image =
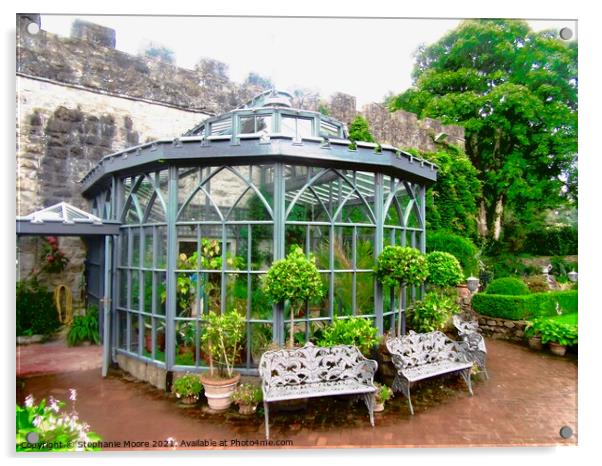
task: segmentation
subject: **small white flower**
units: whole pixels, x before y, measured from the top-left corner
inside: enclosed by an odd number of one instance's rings
[[[35,416],[35,417],[32,422],[35,427],[39,427],[42,422],[42,417],[40,416]]]
[[[25,400],[25,406],[28,407],[32,407],[34,403],[34,398],[31,394],[27,396]]]
[[[49,397],[50,409],[56,413],[58,413],[60,409],[56,399],[55,400],[51,395],[50,399]]]
[[[77,397],[77,393],[76,389],[69,389],[69,394],[70,392],[69,399],[72,401],[76,401]]]

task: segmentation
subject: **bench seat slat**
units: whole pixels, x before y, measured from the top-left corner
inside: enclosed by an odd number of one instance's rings
[[[339,395],[371,393],[375,392],[375,387],[359,383],[354,380],[343,380],[335,382],[328,382],[313,384],[293,385],[277,386],[268,388],[263,398],[269,401],[277,401],[294,399],[299,398]]]
[[[403,375],[411,382],[417,381],[436,376],[465,369],[472,368],[472,362],[467,363],[444,360],[413,367],[402,370]]]

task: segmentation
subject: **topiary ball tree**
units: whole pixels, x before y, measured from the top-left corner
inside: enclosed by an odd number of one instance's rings
[[[509,295],[513,296],[530,294],[530,291],[527,285],[518,277],[502,277],[494,280],[490,282],[485,291],[486,294]]]
[[[377,280],[386,286],[393,288],[399,285],[399,291],[400,295],[399,302],[400,304],[397,331],[398,335],[405,333],[405,316],[404,312],[405,302],[405,286],[410,285],[416,285],[420,284],[426,280],[428,276],[428,267],[425,255],[415,248],[398,246],[386,246],[378,257],[377,264],[375,270]]]
[[[289,344],[292,348],[294,344],[294,320],[295,308],[309,300],[321,298],[324,292],[321,278],[315,263],[315,259],[312,255],[308,260],[300,246],[293,246],[286,258],[275,261],[270,268],[264,278],[263,285],[264,292],[269,300],[275,303],[284,303],[289,300],[290,306],[290,318],[291,316]]]
[[[441,287],[453,287],[458,285],[462,282],[464,277],[461,265],[456,257],[449,253],[440,251],[435,251],[430,253],[426,256],[428,268],[428,282],[433,285]]]

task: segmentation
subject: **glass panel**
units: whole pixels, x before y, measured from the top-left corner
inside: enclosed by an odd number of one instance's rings
[[[138,270],[132,270],[131,273],[131,309],[136,310],[140,310],[140,279]]]
[[[357,228],[356,251],[356,269],[373,269],[375,264],[374,255],[374,248],[375,228]]]
[[[155,308],[155,313],[158,315],[165,315],[166,301],[166,272],[154,272],[154,276],[155,280],[154,285],[156,287],[155,300],[156,303]]]
[[[253,225],[248,227],[251,231],[251,270],[267,270],[273,261],[273,225]],[[290,227],[289,225],[287,228],[287,234]],[[288,233],[287,235],[287,243],[288,241]]]
[[[240,134],[248,134],[255,133],[255,117],[253,116],[249,116],[247,117],[240,117]]]
[[[230,117],[223,120],[213,122],[210,126],[210,135],[230,135],[232,132],[232,121]]]
[[[313,119],[299,118],[297,120],[297,137],[301,138],[306,137],[313,137]]]
[[[356,314],[374,314],[374,279],[373,274],[366,272],[358,272],[356,275]]]
[[[148,271],[143,272],[144,286],[144,291],[143,295],[144,301],[143,307],[145,312],[152,313],[153,286],[152,276],[152,272]]]
[[[281,121],[281,133],[294,137],[296,136],[296,118],[288,116],[282,116]]]
[[[132,228],[131,232],[132,236],[132,258],[131,267],[140,267],[140,230],[137,226],[136,228]]]
[[[128,266],[128,241],[129,237],[128,234],[129,229],[120,229],[120,244],[119,265]]]
[[[335,273],[334,278],[334,297],[335,301],[334,306],[334,315],[341,316],[352,315],[353,287],[352,288],[353,278],[353,273]]]
[[[251,296],[251,319],[268,320],[272,319],[273,306],[264,293],[260,282],[260,278],[256,275],[252,275]]]
[[[272,118],[269,114],[265,116],[257,116],[256,119],[256,132],[266,131],[271,133],[272,131]]]
[[[144,337],[144,342],[143,355],[148,357],[152,357],[153,343],[152,339],[153,335],[152,318],[145,316],[143,320],[144,324],[144,328],[143,330],[144,334],[143,339]]]
[[[196,322],[192,321],[176,321],[176,364],[181,365],[195,365],[196,335]]]
[[[249,295],[247,274],[226,274],[226,308],[228,311],[235,310],[242,314],[246,315],[247,305],[247,300]]]
[[[320,126],[320,134],[323,135],[338,137],[339,135],[339,127],[329,122],[322,120],[321,119]]]
[[[306,246],[306,232],[309,227],[304,225],[286,225],[285,234],[285,246],[287,255],[291,251],[292,247],[296,245],[300,246],[304,251],[307,251]]]
[[[341,269],[348,270],[353,269],[353,227],[336,227],[334,231],[334,269]]]
[[[119,281],[118,279],[119,285],[119,302],[118,304],[120,307],[127,308],[128,298],[128,272],[124,270],[118,270]]]
[[[148,268],[152,268],[153,266],[154,251],[153,248],[153,227],[144,227],[144,248],[143,267]]]
[[[178,220],[183,221],[220,221],[221,219],[219,214],[211,200],[205,193],[203,190],[198,190],[188,204],[180,214]],[[205,189],[209,189],[212,184],[205,184]]]
[[[141,219],[138,212],[136,205],[136,194],[132,194],[131,198],[129,198],[129,202],[126,206],[126,211],[124,219],[125,224],[136,224],[140,223]]]
[[[196,272],[178,272],[176,275],[176,315],[182,317],[189,317],[193,315],[193,310],[196,306],[197,291],[197,281],[198,277]]]
[[[248,185],[241,177],[229,170],[223,169],[211,179],[210,194],[212,198],[224,216],[228,214],[230,210],[244,193],[248,189]],[[243,178],[248,176],[248,167],[236,167],[236,170]]]
[[[316,266],[320,269],[330,269],[329,252],[329,232],[330,228],[326,226],[309,226],[310,252],[314,254],[316,258]]]
[[[246,191],[233,209],[228,219],[231,220],[271,220],[271,216],[265,204],[255,190],[250,187]]]
[[[126,338],[127,320],[127,316],[125,311],[117,310],[117,323],[118,321],[117,328],[118,326],[117,344],[118,348],[122,349],[126,349]]]
[[[251,356],[253,365],[258,365],[262,354],[267,350],[272,342],[272,328],[271,324],[257,323],[251,325]]]
[[[205,272],[200,274],[199,279],[199,303],[200,307],[204,313],[211,311],[219,313],[220,312],[221,292],[221,273],[215,272]]]
[[[159,269],[166,269],[167,257],[167,227],[162,226],[158,226],[156,229],[156,238],[157,254],[155,263],[155,267]]]
[[[139,347],[139,328],[140,330],[139,314],[129,313],[131,330],[130,335],[130,351],[134,353],[138,353]]]

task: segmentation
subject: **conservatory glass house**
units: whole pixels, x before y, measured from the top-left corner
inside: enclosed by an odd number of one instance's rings
[[[380,333],[395,327],[396,305],[392,292],[375,282],[372,272],[376,258],[386,244],[402,244],[425,250],[425,189],[436,180],[436,166],[390,146],[348,141],[345,124],[319,113],[292,108],[290,94],[268,90],[237,110],[207,119],[181,137],[139,145],[104,157],[82,180],[84,196],[90,200],[92,213],[106,220],[120,223],[119,234],[108,238],[103,247],[109,272],[105,274],[106,311],[111,323],[109,336],[112,358],[119,354],[172,371],[200,371],[209,364],[200,342],[208,311],[222,312],[234,309],[246,316],[246,336],[239,364],[240,372],[253,372],[264,349],[273,342],[282,343],[291,323],[283,306],[270,303],[262,292],[261,279],[273,261],[284,257],[294,244],[314,256],[327,293],[321,301],[309,302],[294,322],[295,339],[299,344],[315,336],[332,320],[358,315],[371,320]],[[408,299],[413,299],[420,290],[408,289]]]

